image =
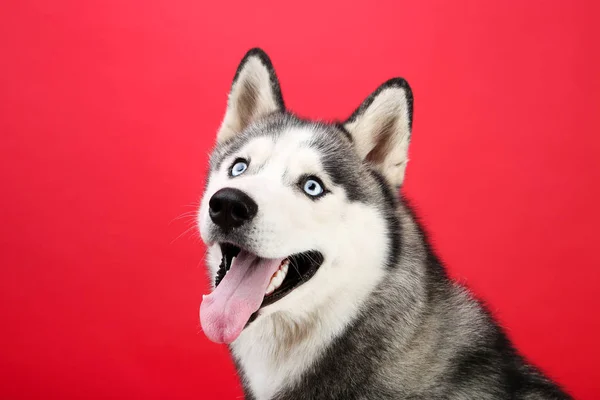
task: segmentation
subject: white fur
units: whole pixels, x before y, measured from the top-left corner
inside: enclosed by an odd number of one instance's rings
[[[318,249],[325,257],[325,262],[311,279],[280,300],[260,310],[258,318],[246,328],[231,347],[239,361],[253,393],[258,400],[271,398],[279,389],[294,382],[315,359],[321,350],[350,323],[367,296],[382,279],[386,240],[386,227],[378,209],[361,203],[348,201],[342,188],[336,187],[323,171],[317,151],[310,146],[313,132],[305,128],[292,128],[275,140],[268,137],[255,138],[226,160],[218,171],[213,171],[199,214],[199,224],[203,239],[208,242],[212,223],[208,215],[208,200],[218,190],[224,187],[240,188],[256,201],[259,211],[253,222],[256,253],[263,257],[286,257],[291,254]],[[310,199],[296,188],[297,179],[304,174],[314,174],[321,178],[330,193],[316,201]],[[227,173],[234,159],[243,157],[251,160],[247,172],[231,179]],[[208,258],[212,281],[220,264],[220,251],[217,244],[212,244]],[[340,250],[339,243],[344,243],[344,248]]]

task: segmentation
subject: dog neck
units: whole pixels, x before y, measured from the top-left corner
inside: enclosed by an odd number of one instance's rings
[[[374,274],[370,282],[361,282],[361,287],[336,291],[335,295],[324,297],[318,307],[311,312],[300,314],[295,314],[285,311],[277,311],[270,314],[260,316],[245,329],[240,336],[230,347],[246,392],[257,400],[270,399],[280,391],[293,386],[307,369],[313,365],[336,338],[343,334],[347,326],[359,315],[361,307],[382,278],[382,274]]]

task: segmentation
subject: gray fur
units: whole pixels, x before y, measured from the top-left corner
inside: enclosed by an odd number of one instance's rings
[[[261,135],[276,136],[291,126],[311,124],[320,134],[313,145],[320,149],[326,169],[346,191],[350,200],[369,203],[384,210],[399,224],[395,229],[399,231],[399,254],[389,254],[390,259],[397,256],[385,281],[379,286],[354,322],[297,384],[276,395],[276,400],[307,399],[563,399],[570,398],[520,357],[513,349],[503,333],[483,307],[463,288],[448,279],[441,264],[431,250],[421,229],[405,199],[399,198],[390,203],[389,198],[394,196],[393,189],[378,184],[378,180],[366,173],[368,166],[356,163],[350,141],[334,126],[303,121],[289,114],[277,114],[261,120],[231,142],[217,147],[211,161],[216,167],[222,159],[251,138]]]
[[[238,135],[217,145],[211,157],[211,170],[218,170],[222,163],[252,138],[268,135],[275,139],[290,128],[299,126],[308,127],[316,133],[310,146],[318,150],[326,172],[337,185],[343,188],[349,202],[361,202],[376,208],[386,222],[388,242],[384,247],[387,261],[385,277],[370,295],[350,324],[321,354],[299,379],[280,389],[272,400],[320,399],[570,399],[569,395],[522,358],[512,346],[504,333],[482,304],[471,296],[467,290],[448,278],[443,267],[431,248],[424,232],[406,200],[368,160],[362,160],[357,156],[352,139],[341,125],[305,121],[283,111],[263,116],[252,122]],[[245,377],[248,372],[239,367],[247,399],[254,399]],[[251,240],[252,228],[246,232],[238,233],[235,242],[243,244]],[[357,119],[370,103],[358,109],[350,119]],[[392,124],[383,121],[385,141]],[[412,101],[409,112],[412,118]]]
[[[378,287],[355,321],[298,383],[277,395],[276,400],[309,399],[569,399],[569,396],[516,353],[501,330],[482,306],[466,290],[447,278],[442,267],[427,245],[418,224],[406,203],[402,200],[395,213],[401,222],[402,248],[397,266]]]

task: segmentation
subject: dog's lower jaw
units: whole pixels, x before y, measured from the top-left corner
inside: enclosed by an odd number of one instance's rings
[[[256,320],[245,329],[239,337],[230,347],[246,389],[250,391],[256,400],[270,399],[280,390],[291,385],[317,360],[319,356],[331,343],[359,314],[359,309],[380,281],[383,274],[374,272],[367,282],[363,280],[360,288],[340,288],[331,291],[337,295],[321,299],[321,303],[310,310],[304,309],[291,311],[287,308],[278,310],[268,307],[260,311]],[[283,300],[296,303],[293,298]]]

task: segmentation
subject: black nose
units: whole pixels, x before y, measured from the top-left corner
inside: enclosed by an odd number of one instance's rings
[[[251,220],[256,214],[258,210],[258,206],[247,194],[240,190],[232,188],[223,188],[216,192],[211,198],[209,202],[209,214],[213,222],[218,226],[225,231],[229,231],[233,228],[238,227]]]

